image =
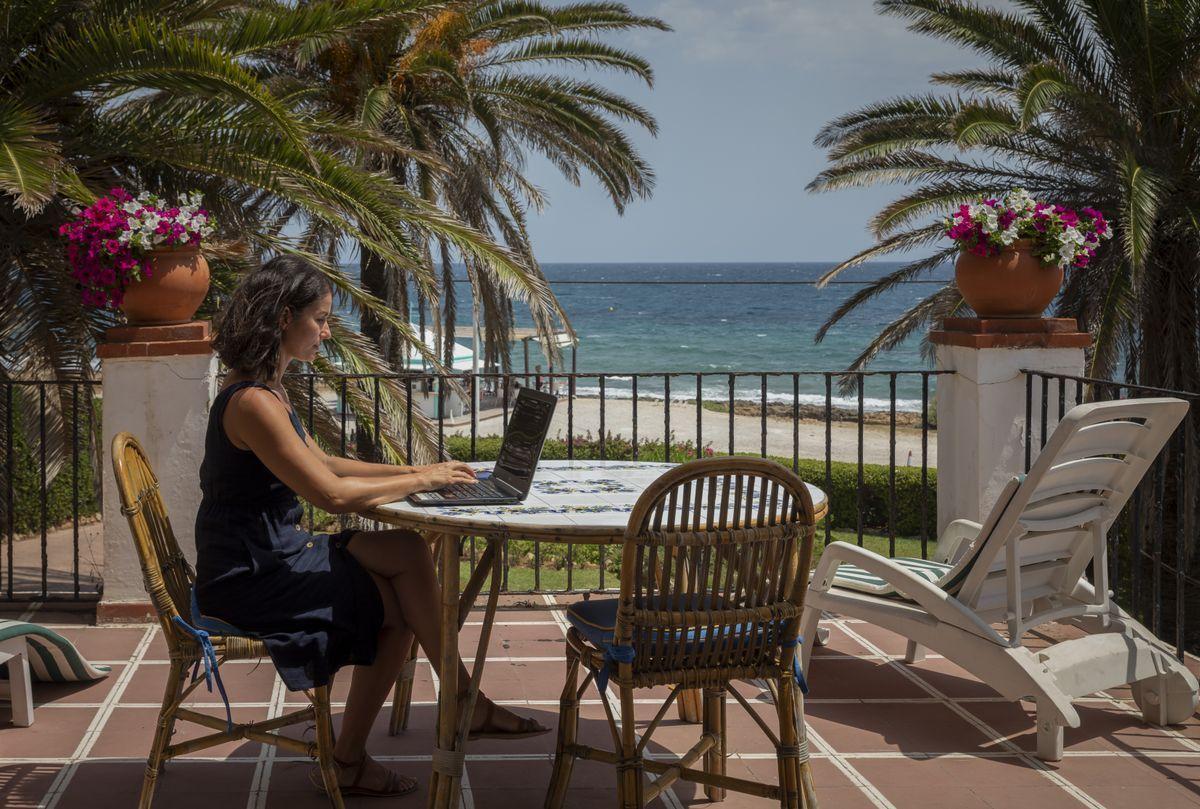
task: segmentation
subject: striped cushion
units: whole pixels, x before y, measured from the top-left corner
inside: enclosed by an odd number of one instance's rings
[[[33,679],[48,682],[74,682],[98,680],[108,676],[109,667],[90,664],[78,651],[70,641],[49,629],[35,624],[20,621],[0,619],[0,642],[24,636],[28,652],[28,662]]]
[[[834,586],[877,595],[888,595],[896,593],[895,589],[882,578],[854,565],[842,563],[837,569],[834,580]],[[937,585],[952,568],[952,565],[916,558],[899,557],[889,560],[904,568],[910,573],[931,583]]]

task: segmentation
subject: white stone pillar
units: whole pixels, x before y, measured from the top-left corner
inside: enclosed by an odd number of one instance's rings
[[[127,520],[122,513],[110,455],[113,436],[128,431],[140,442],[157,477],[174,533],[187,558],[195,560],[194,523],[201,496],[198,473],[203,456],[209,408],[217,389],[217,361],[211,349],[209,323],[201,321],[172,326],[124,327],[110,330],[97,352],[102,360],[103,394],[103,484],[104,592],[96,614],[99,622],[147,620],[153,613]]]
[[[1078,376],[1084,372],[1084,348],[1090,344],[1090,336],[1080,332],[1074,319],[980,319],[948,318],[942,330],[931,332],[930,341],[935,344],[936,368],[955,372],[937,377],[937,522],[939,534],[951,520],[963,518],[980,522],[989,513],[1006,481],[1025,470],[1026,404],[1026,376],[1021,369]],[[1036,458],[1040,443],[1041,383],[1034,383],[1032,458]],[[1058,420],[1058,385],[1051,384],[1047,390],[1050,430]],[[1073,404],[1074,386],[1067,385],[1067,410]]]

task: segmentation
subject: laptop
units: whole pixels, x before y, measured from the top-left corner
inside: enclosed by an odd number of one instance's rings
[[[528,388],[522,388],[519,392],[507,425],[496,465],[490,473],[482,472],[475,482],[453,484],[435,491],[414,493],[407,497],[411,504],[422,506],[515,504],[523,501],[528,494],[557,402],[554,396]]]

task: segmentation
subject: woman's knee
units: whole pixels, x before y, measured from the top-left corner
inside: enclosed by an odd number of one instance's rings
[[[346,546],[350,554],[370,572],[390,578],[402,573],[411,560],[414,552],[428,554],[427,544],[423,537],[415,532],[401,529],[378,531],[359,531],[352,536]]]

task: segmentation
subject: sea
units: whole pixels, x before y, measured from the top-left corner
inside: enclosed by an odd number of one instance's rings
[[[786,372],[767,377],[767,401],[793,402],[793,372],[844,371],[885,325],[938,288],[932,284],[902,284],[852,311],[817,344],[816,331],[841,304],[863,287],[859,284],[833,284],[819,289],[812,283],[831,267],[830,263],[543,263],[542,268],[578,337],[575,362],[579,374],[605,372],[605,396],[629,398],[633,373],[674,372],[700,373],[704,400],[728,400],[730,372]],[[929,370],[917,335],[875,359],[872,370]],[[919,375],[901,375],[896,380],[897,408],[903,410],[920,410],[923,385]],[[868,378],[864,392],[864,407],[873,411],[891,406],[888,377]],[[841,280],[863,282],[885,275],[902,265],[877,261],[843,272]],[[800,376],[800,403],[824,405],[826,382],[821,375]],[[461,284],[456,340],[469,347],[472,343],[466,284]],[[761,378],[740,376],[735,383],[735,399],[761,401]],[[672,379],[672,399],[695,398],[695,376]],[[662,397],[662,379],[639,379],[638,396]],[[846,395],[834,381],[833,404],[857,407],[857,394]],[[598,395],[598,380],[584,378],[577,381],[577,394]],[[533,343],[530,364],[547,370],[550,364]],[[512,354],[514,371],[524,369],[523,348],[517,343]],[[953,276],[949,264],[925,277],[942,281]],[[570,370],[570,349],[555,371]],[[532,322],[517,304],[518,326]],[[357,263],[344,267],[348,275],[357,276]]]

